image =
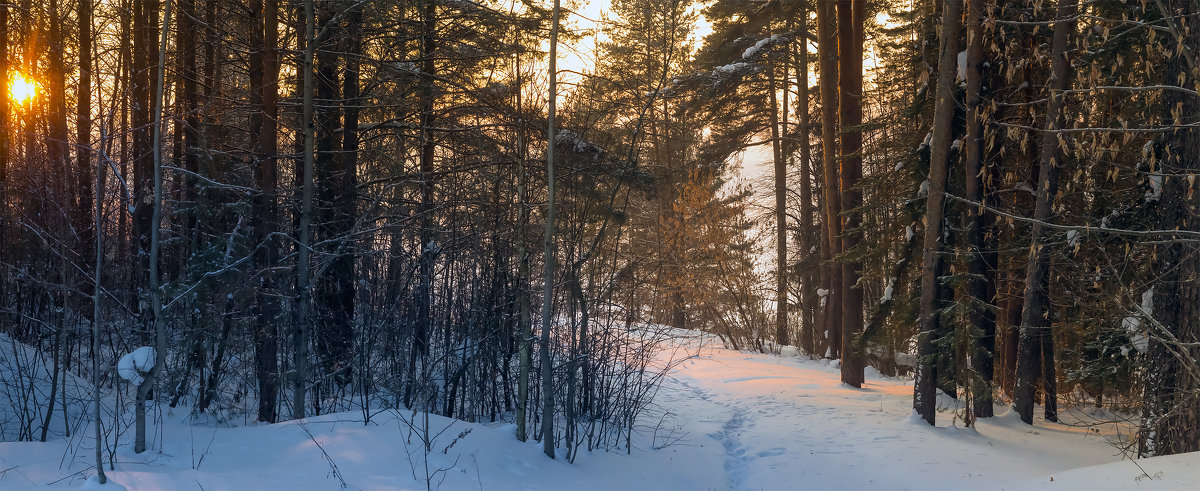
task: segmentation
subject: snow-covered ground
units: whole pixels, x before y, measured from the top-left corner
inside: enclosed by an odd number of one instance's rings
[[[189,422],[188,410],[161,411],[162,424],[150,451],[138,456],[123,445],[116,454],[116,470],[107,472],[111,481],[130,489],[246,490],[251,489],[425,489],[428,475],[434,488],[449,489],[877,489],[1197,489],[1200,483],[1200,453],[1130,462],[1105,441],[1114,429],[1093,430],[1038,421],[1034,428],[1023,424],[1004,408],[997,418],[980,421],[974,430],[953,426],[952,413],[942,413],[937,429],[911,417],[911,382],[870,375],[863,390],[840,385],[837,368],[798,357],[764,355],[707,347],[685,362],[663,386],[645,418],[631,453],[585,453],[574,464],[546,459],[538,442],[519,443],[513,436],[513,424],[472,424],[430,417],[431,451],[427,454],[421,440],[423,419],[410,413],[382,412],[364,426],[360,412],[326,415],[298,422],[228,428]],[[41,443],[0,443],[0,490],[94,487],[88,462],[95,455],[89,432],[80,430],[73,438]]]

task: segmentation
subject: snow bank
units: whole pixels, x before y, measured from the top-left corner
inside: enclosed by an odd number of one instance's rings
[[[147,490],[338,489],[385,490],[439,488],[444,489],[846,489],[1192,489],[1200,479],[1200,453],[1140,460],[1141,469],[1122,458],[1106,441],[1119,432],[1035,420],[1036,426],[1022,424],[1013,412],[999,405],[996,417],[978,420],[975,429],[964,429],[951,411],[937,414],[938,426],[932,427],[912,415],[912,381],[883,377],[871,370],[862,389],[842,385],[835,363],[720,349],[702,335],[676,340],[695,356],[683,361],[663,385],[635,431],[630,453],[587,452],[585,445],[574,464],[566,463],[560,447],[558,461],[545,458],[539,442],[517,442],[512,423],[470,423],[434,416],[391,410],[378,413],[365,425],[359,413],[338,413],[278,424],[228,428],[187,424],[187,408],[165,409],[156,430],[162,446],[138,456],[129,451],[129,438],[122,438],[115,470],[107,473],[115,489]],[[78,429],[82,439],[34,443],[0,443],[0,490],[92,487],[88,430]],[[1070,424],[1071,410],[1060,414]]]
[[[1063,490],[1067,489],[1114,490],[1193,490],[1200,486],[1200,474],[1196,470],[1200,460],[1200,451],[1182,454],[1133,460],[1124,460],[1112,463],[1067,470],[1031,480],[1021,486],[1021,489],[1033,490],[1048,489]]]

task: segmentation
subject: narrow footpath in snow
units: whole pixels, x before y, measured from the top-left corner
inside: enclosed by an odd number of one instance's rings
[[[997,407],[998,417],[979,420],[975,428],[964,428],[949,409],[939,414],[939,427],[933,428],[911,415],[912,381],[881,377],[869,367],[866,386],[857,389],[840,383],[839,369],[824,362],[711,348],[701,350],[698,356],[685,362],[660,393],[662,407],[688,421],[693,433],[680,443],[720,446],[729,489],[1024,489],[1050,479],[1057,472],[1123,460],[1119,451],[1106,440],[1116,428],[1072,426],[1036,420],[1036,426],[1025,425],[1006,407]],[[1128,485],[1154,484],[1151,479],[1133,480],[1143,472],[1128,460],[1123,467],[1130,473]],[[1200,465],[1200,454],[1185,457]],[[1063,419],[1072,419],[1069,410]]]

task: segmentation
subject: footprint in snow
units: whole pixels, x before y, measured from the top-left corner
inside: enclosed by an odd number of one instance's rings
[[[740,434],[745,426],[745,416],[742,410],[735,408],[731,417],[723,425],[720,431],[711,436],[721,441],[726,453],[726,461],[724,465],[727,475],[729,487],[733,489],[740,489],[744,487],[748,471],[747,463],[750,459],[746,458],[746,450],[740,439]]]

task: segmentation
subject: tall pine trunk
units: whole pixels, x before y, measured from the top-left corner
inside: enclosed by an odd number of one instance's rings
[[[50,156],[51,167],[58,175],[71,176],[70,146],[68,138],[66,99],[66,67],[62,56],[51,55],[49,61],[48,88],[50,103],[47,122],[50,130],[47,141]],[[60,284],[53,295],[55,312],[53,334],[51,339],[50,392],[45,411],[45,417],[41,430],[40,441],[45,442],[57,400],[57,386],[61,368],[62,344],[71,276],[65,254],[57,259],[61,270],[59,274]],[[72,225],[80,225],[72,222],[80,211],[87,208],[86,199],[75,199],[76,194],[71,191],[71,183],[67,180],[55,188],[55,194],[66,203],[58,223],[51,225],[51,230],[57,229],[62,236],[70,241]],[[65,41],[58,0],[50,0],[49,5],[50,20],[49,41],[51,50],[62,52]]]
[[[356,162],[357,128],[348,127],[352,116],[357,127],[357,112],[346,99],[358,90],[358,68],[353,51],[358,49],[356,20],[362,19],[358,9],[347,13],[345,2],[331,2],[320,9],[319,24],[323,26],[322,45],[316,51],[316,134],[315,181],[317,196],[316,239],[327,262],[314,277],[314,316],[316,355],[321,377],[330,377],[339,387],[349,383],[350,375],[355,290],[353,278],[354,268],[352,231],[354,226],[355,191],[353,166]]]
[[[826,291],[826,318],[824,323],[830,358],[841,358],[842,330],[842,270],[835,262],[841,252],[841,198],[839,193],[837,132],[838,104],[837,97],[838,63],[836,21],[834,9],[834,0],[819,0],[817,13],[820,84],[823,166],[823,200],[827,238],[825,244],[831,263],[828,268],[829,287]]]
[[[787,94],[788,87],[786,65],[783,77],[784,102],[783,119],[780,118],[774,64],[768,64],[768,69],[770,109],[774,176],[776,235],[776,341],[780,346],[790,344],[788,329],[787,234],[786,197],[787,192],[786,177],[786,162],[783,153],[780,126],[783,125],[786,134]]]
[[[433,215],[433,181],[435,144],[432,127],[434,120],[434,87],[436,67],[433,55],[435,48],[435,6],[432,1],[427,1],[424,7],[424,25],[421,40],[422,72],[421,144],[419,168],[421,197],[418,210],[420,218],[420,233],[419,284],[416,302],[416,315],[413,345],[410,355],[408,370],[409,381],[405,390],[405,401],[408,405],[411,401],[418,358],[423,360],[428,353],[429,336],[433,329],[432,304],[433,273],[436,250]]]
[[[271,272],[278,257],[278,243],[273,234],[277,231],[277,151],[278,15],[277,0],[257,0],[261,9],[261,23],[256,23],[255,29],[259,31],[259,53],[256,66],[252,66],[253,85],[258,89],[258,108],[256,124],[252,123],[251,133],[251,147],[255,149],[255,178],[258,188],[252,204],[255,227],[255,268],[259,276],[253,307],[254,322],[255,372],[259,390],[258,420],[265,422],[274,422],[278,419],[277,400],[279,395],[278,336],[277,320],[280,309],[276,297],[275,277]]]
[[[989,226],[991,215],[984,210],[985,193],[982,163],[983,151],[983,114],[980,107],[982,86],[983,30],[982,21],[985,14],[983,0],[968,0],[967,10],[966,87],[965,103],[966,109],[965,164],[966,198],[981,205],[968,207],[966,242],[968,257],[968,279],[967,292],[970,299],[970,324],[977,332],[977,340],[971,358],[973,374],[971,388],[974,405],[973,412],[976,417],[993,417],[992,395],[993,363],[995,346],[996,320],[993,308],[994,302],[995,256],[987,250],[986,238],[990,233]]]
[[[75,224],[79,234],[78,250],[80,258],[88,258],[87,249],[93,245],[92,234],[101,232],[89,224],[93,209],[88,202],[92,198],[91,137],[91,122],[92,30],[92,0],[79,0],[77,13],[79,26],[78,44],[79,48],[76,119],[76,156],[79,187],[76,194],[78,201],[76,209]],[[95,274],[99,271],[94,264],[89,264],[84,260],[84,273]],[[0,245],[4,237],[0,235]]]
[[[8,161],[10,156],[9,97],[0,97],[0,244],[7,244],[8,218]],[[9,51],[8,40],[10,32],[9,25],[9,3],[0,1],[0,73],[5,74],[9,73]],[[0,308],[6,307],[8,290],[6,282],[6,275],[0,272]],[[0,247],[0,264],[6,260],[5,247]]]
[[[357,249],[354,234],[358,218],[357,170],[360,144],[359,135],[360,91],[360,61],[363,55],[362,25],[363,13],[361,6],[352,6],[352,10],[346,17],[346,26],[343,51],[345,60],[342,93],[343,98],[342,151],[338,160],[338,170],[333,183],[335,187],[334,214],[339,236],[338,249],[330,268],[336,284],[334,292],[339,313],[338,331],[334,336],[335,350],[342,372],[334,379],[343,385],[353,380],[353,374],[349,369],[353,355],[356,289],[355,282],[355,269]]]
[[[821,343],[818,336],[822,330],[816,325],[816,312],[819,300],[816,294],[816,274],[820,259],[815,251],[816,243],[813,239],[821,234],[814,234],[814,217],[812,171],[811,164],[809,84],[809,48],[807,38],[800,43],[798,86],[798,127],[800,150],[800,215],[799,236],[800,254],[803,259],[801,294],[803,305],[804,349],[811,355],[816,355]],[[808,14],[807,4],[803,4],[800,17],[806,30]]]
[[[297,262],[296,267],[297,287],[296,323],[293,336],[293,352],[294,360],[292,418],[297,419],[305,418],[305,402],[308,374],[308,343],[311,306],[310,277],[310,256],[314,166],[315,132],[313,117],[313,79],[315,47],[315,0],[304,0],[304,29],[302,79],[302,113],[303,143],[300,214],[298,226]]]
[[[1032,424],[1036,384],[1040,363],[1045,393],[1045,416],[1048,421],[1057,421],[1057,398],[1053,340],[1050,316],[1049,283],[1050,255],[1045,246],[1048,239],[1048,229],[1043,225],[1053,218],[1057,188],[1057,170],[1063,155],[1059,130],[1064,122],[1062,111],[1063,90],[1068,87],[1070,68],[1066,55],[1075,27],[1076,0],[1067,0],[1059,4],[1053,34],[1051,53],[1051,74],[1046,116],[1046,130],[1042,136],[1034,218],[1031,232],[1032,240],[1026,268],[1026,284],[1018,344],[1017,379],[1013,405],[1025,423]]]
[[[957,53],[959,49],[962,26],[962,0],[946,0],[943,4],[943,12],[939,54],[937,87],[931,144],[931,152],[923,250],[918,346],[918,365],[915,370],[914,391],[914,409],[928,424],[935,424],[936,413],[935,400],[938,374],[935,368],[936,351],[935,341],[942,331],[940,324],[940,273],[944,259],[943,229],[945,196],[955,103],[954,96]]]
[[[542,424],[543,450],[546,455],[553,459],[555,455],[553,428],[554,412],[554,396],[553,367],[549,347],[551,340],[551,332],[554,298],[555,236],[555,124],[557,76],[557,49],[559,29],[560,7],[560,0],[554,0],[549,55],[549,74],[547,149],[547,208],[544,239],[544,255],[545,271],[543,294],[540,356],[543,405]]]
[[[147,262],[150,238],[151,207],[145,205],[151,200],[153,171],[151,140],[151,91],[153,82],[154,50],[158,21],[157,0],[133,0],[133,13],[131,70],[129,74],[130,93],[132,100],[129,108],[132,138],[133,188],[132,216],[134,253],[137,262],[136,275],[130,286],[135,295],[142,296],[148,284],[147,272],[149,268]],[[148,327],[152,321],[150,313],[140,307],[145,304],[139,301],[138,320],[144,327]],[[148,335],[143,335],[141,341],[144,345],[149,341]]]
[[[841,210],[845,217],[842,239],[842,253],[853,256],[862,236],[862,212],[858,210],[862,203],[862,191],[857,187],[862,174],[862,130],[858,127],[862,124],[863,53],[865,14],[865,0],[838,0],[839,73],[839,110],[841,129]],[[863,287],[859,282],[862,271],[862,259],[848,257],[843,261],[841,282],[842,302],[842,346],[841,379],[844,384],[859,388],[864,381],[865,357],[855,339],[862,332],[864,320],[863,299]]]
[[[1139,453],[1143,456],[1168,455],[1200,450],[1200,369],[1197,365],[1200,354],[1200,252],[1194,242],[1176,241],[1158,245],[1160,283],[1155,286],[1154,311],[1144,313],[1155,318],[1146,359],[1146,385],[1144,390],[1142,427],[1140,432]],[[1164,107],[1177,112],[1172,124],[1177,128],[1164,139],[1168,157],[1162,160],[1163,189],[1159,208],[1159,229],[1197,231],[1200,225],[1195,216],[1195,201],[1189,176],[1200,173],[1200,131],[1195,127],[1182,127],[1200,114],[1200,99],[1194,94],[1172,90],[1163,92]],[[1189,30],[1173,29],[1169,51],[1175,55],[1167,64],[1166,82],[1193,89],[1200,78],[1186,60],[1184,50],[1195,52],[1200,45],[1200,31],[1192,24]],[[1194,1],[1176,0],[1167,3],[1171,13],[1182,19],[1195,19],[1197,13]]]

